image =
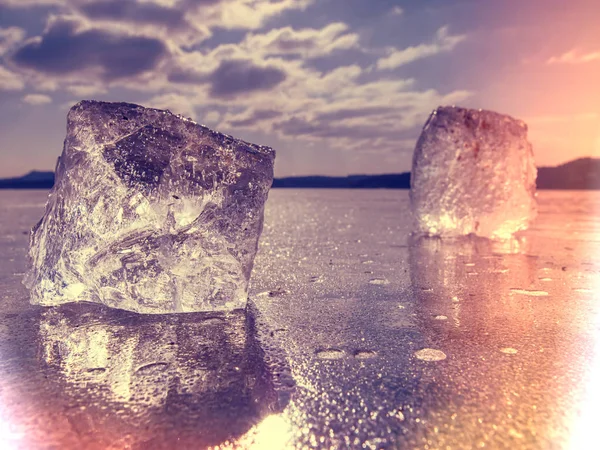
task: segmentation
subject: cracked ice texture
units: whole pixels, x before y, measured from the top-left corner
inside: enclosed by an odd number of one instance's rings
[[[72,107],[67,118],[67,133],[63,152],[57,164],[55,185],[50,192],[44,216],[32,231],[30,246],[31,269],[25,279],[33,304],[52,305],[76,301],[93,301],[112,307],[144,313],[156,313],[228,310],[246,307],[247,288],[263,224],[263,209],[273,178],[274,151],[270,148],[247,143],[219,133],[169,112],[123,103],[84,101]]]
[[[537,172],[534,162],[531,144],[527,140],[527,127],[524,122],[495,112],[454,107],[440,107],[429,116],[415,148],[411,177],[411,203],[417,233],[444,236],[473,234],[490,238],[505,238],[517,231],[527,228],[536,215],[535,183]]]

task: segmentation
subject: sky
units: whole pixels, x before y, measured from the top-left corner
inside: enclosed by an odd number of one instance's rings
[[[600,9],[597,0],[241,0],[0,0],[0,177],[18,176],[33,170],[52,170],[62,149],[68,109],[82,99],[122,101],[171,110],[217,130],[254,143],[271,146],[277,151],[275,176],[322,174],[395,173],[409,170],[416,140],[430,112],[442,104],[494,110],[526,121],[538,166],[556,165],[580,157],[600,155],[600,29],[597,25]]]

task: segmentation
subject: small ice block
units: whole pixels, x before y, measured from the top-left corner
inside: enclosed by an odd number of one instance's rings
[[[431,114],[422,131],[414,152],[411,176],[411,205],[415,221],[415,231],[419,234],[442,236],[456,236],[472,234],[490,238],[505,238],[520,230],[526,229],[535,217],[537,209],[535,194],[537,170],[534,163],[532,147],[527,138],[527,127],[524,122],[495,112],[454,107],[440,107]]]

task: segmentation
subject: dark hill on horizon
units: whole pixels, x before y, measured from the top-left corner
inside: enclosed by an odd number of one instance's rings
[[[272,188],[325,188],[368,189],[384,188],[391,189],[410,189],[410,172],[404,172],[395,174],[351,175],[343,177],[321,176],[304,176],[275,178]],[[546,189],[565,190],[600,190],[600,158],[580,158],[555,167],[538,167],[537,188],[542,190]],[[33,171],[23,176],[4,179],[0,179],[0,189],[50,189],[54,183],[54,173],[49,171]]]

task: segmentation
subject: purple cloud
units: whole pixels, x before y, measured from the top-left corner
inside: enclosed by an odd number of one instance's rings
[[[167,50],[163,42],[157,39],[142,37],[118,35],[105,30],[93,29],[78,32],[78,23],[72,20],[59,18],[52,22],[42,37],[30,41],[15,52],[12,59],[17,65],[48,74],[61,75],[78,72],[82,70],[100,68],[105,79],[110,80],[136,75],[155,68],[159,61],[167,54]]]
[[[230,121],[230,125],[234,127],[245,127],[252,126],[259,122],[277,117],[281,115],[280,111],[268,109],[260,109],[252,112],[252,113],[249,117],[242,119]]]
[[[81,12],[91,19],[101,19],[115,21],[127,21],[137,23],[145,23],[161,25],[166,25],[170,27],[181,25],[184,21],[184,11],[180,9],[175,9],[162,6],[152,3],[138,3],[132,0],[110,0],[84,4],[79,8]]]
[[[255,91],[268,90],[278,85],[286,79],[286,73],[282,70],[276,67],[270,66],[260,67],[248,60],[233,59],[222,61],[219,66],[208,78],[211,85],[210,90],[211,95],[215,97],[232,97],[237,95]]]

